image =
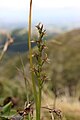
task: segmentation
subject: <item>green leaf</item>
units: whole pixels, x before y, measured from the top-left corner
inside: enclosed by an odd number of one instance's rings
[[[12,116],[16,116],[16,112],[17,114],[16,110],[12,110],[14,109],[10,110],[9,114],[8,112],[5,112],[3,115],[1,112],[0,117],[1,119],[0,120],[9,120],[7,119],[11,120],[10,119],[14,117]]]
[[[12,102],[9,102],[9,103],[2,107],[1,114],[10,113],[11,108],[12,106]]]

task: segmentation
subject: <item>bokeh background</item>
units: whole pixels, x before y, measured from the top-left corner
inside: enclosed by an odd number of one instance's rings
[[[32,39],[37,39],[37,34],[35,26],[40,22],[43,23],[44,27],[46,30],[46,34],[43,40],[45,39],[48,47],[47,54],[48,52],[48,58],[50,59],[50,63],[46,64],[44,68],[46,72],[49,79],[49,80],[45,82],[43,90],[42,99],[42,104],[45,105],[51,106],[55,105],[56,108],[61,109],[61,110],[63,114],[63,120],[80,120],[80,66],[80,0],[33,0],[32,17]],[[0,54],[2,53],[4,45],[9,38],[11,38],[15,41],[12,45],[11,44],[0,62],[0,106],[2,105],[4,100],[9,96],[18,100],[19,107],[19,105],[23,105],[26,99],[26,94],[24,77],[22,73],[22,62],[20,61],[23,61],[24,67],[25,72],[28,83],[29,89],[28,87],[30,101],[31,100],[33,100],[32,86],[30,76],[30,74],[28,48],[28,26],[29,4],[30,0],[0,0]],[[45,114],[43,119],[47,120],[47,115],[49,114]],[[34,51],[36,50],[35,44],[32,44]]]

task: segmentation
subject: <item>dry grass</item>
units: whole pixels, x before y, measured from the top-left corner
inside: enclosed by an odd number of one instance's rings
[[[64,120],[80,120],[80,103],[76,100],[65,97],[62,97],[56,100],[56,109],[60,109],[62,111],[63,119]],[[44,95],[43,99],[42,104],[43,102],[43,106],[47,106],[48,107],[53,108],[54,101],[54,97],[52,93],[49,94],[49,92],[47,90],[46,93],[43,93],[43,97]]]

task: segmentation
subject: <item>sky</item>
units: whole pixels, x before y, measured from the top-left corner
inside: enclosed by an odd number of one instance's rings
[[[54,23],[52,24],[59,23],[63,23],[65,24],[69,22],[70,23],[80,22],[80,0],[33,0],[33,16],[32,14],[33,22],[35,23],[39,21],[44,22],[47,24]],[[0,0],[0,24],[2,23],[6,23],[10,22],[8,23],[15,22],[13,23],[24,22],[28,22],[29,5],[30,0]]]

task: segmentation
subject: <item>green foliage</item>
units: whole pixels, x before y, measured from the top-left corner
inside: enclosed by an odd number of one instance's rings
[[[48,85],[49,90],[53,90],[54,94],[56,89],[57,93],[59,92],[59,93],[58,95],[63,93],[60,93],[60,92],[64,92],[64,85],[68,90],[70,91],[68,91],[70,95],[74,95],[78,94],[79,96],[80,76],[80,49],[79,30],[74,31],[76,32],[72,31],[64,34],[56,38],[57,41],[61,41],[61,45],[55,43],[54,40],[47,41],[46,44],[48,45],[48,49],[47,52],[50,59],[50,63],[45,65],[44,70],[49,73],[49,77],[51,78],[51,82],[49,82],[49,84],[46,82]],[[22,99],[21,100],[22,102],[24,98],[26,100],[25,88],[23,80],[23,78],[19,77],[19,81],[17,78],[16,80],[16,76],[20,76],[17,71],[16,66],[20,68],[21,69],[22,67],[20,59],[18,55],[11,57],[13,59],[11,59],[6,56],[4,56],[4,59],[0,65],[1,65],[0,68],[0,93],[0,103],[2,103],[3,99],[8,96],[6,95],[8,94],[12,96],[15,96],[16,94],[16,89],[18,90],[17,92],[17,96]],[[21,56],[23,60],[25,68],[25,72],[28,68],[29,70],[29,61],[27,56],[26,58],[26,54],[21,55]],[[33,97],[31,97],[32,92],[30,90],[30,98],[33,99]],[[34,47],[34,53],[36,53],[36,49]],[[69,34],[70,38],[68,37],[69,40],[66,38]],[[35,60],[33,60],[37,62],[36,57]],[[28,77],[30,78],[30,74]],[[21,90],[22,88],[23,90],[23,91]],[[23,102],[20,103],[23,104]],[[31,87],[31,82],[30,85]],[[73,37],[72,35],[73,33]],[[76,35],[77,33],[77,37]],[[71,92],[73,93],[70,93]]]
[[[47,52],[48,52],[48,55],[51,60],[50,67],[48,65],[48,70],[50,74],[51,80],[52,84],[53,82],[53,87],[51,83],[52,88],[51,88],[53,91],[55,85],[56,87],[56,89],[59,94],[60,90],[66,93],[65,88],[64,90],[64,85],[67,90],[68,88],[68,93],[70,96],[74,96],[77,95],[80,81],[80,61],[79,63],[80,59],[80,38],[79,40],[80,36],[80,30],[73,30],[73,31],[65,33],[55,38],[57,42],[54,42],[54,40],[49,41],[48,44],[48,48],[49,48]],[[61,45],[58,44],[56,43],[61,42]],[[71,92],[73,93],[70,93]]]
[[[13,104],[11,103],[13,102],[9,102],[9,103],[2,107],[1,106],[0,115],[1,120],[7,120],[11,118],[12,116],[16,114],[16,111],[15,110],[11,110]]]
[[[43,84],[47,78],[46,75],[47,74],[43,71],[43,67],[44,63],[48,61],[47,55],[45,51],[46,47],[46,45],[44,41],[43,42],[43,38],[45,34],[45,30],[43,29],[43,25],[39,24],[36,26],[36,27],[38,31],[39,37],[37,38],[39,39],[31,42],[35,42],[37,47],[37,51],[33,54],[35,55],[33,55],[36,60],[34,64],[33,65],[32,71],[33,71],[35,76],[33,77],[36,79],[35,82],[36,88],[37,100],[34,102],[37,102],[37,106],[36,111],[37,109],[37,114],[36,119],[39,120],[40,120],[41,114],[40,116],[41,112],[41,97]],[[37,82],[37,86],[36,84]]]

